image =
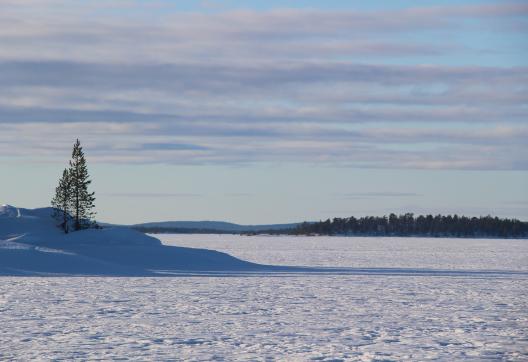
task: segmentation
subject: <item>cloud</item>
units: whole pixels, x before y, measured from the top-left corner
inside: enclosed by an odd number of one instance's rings
[[[143,150],[178,150],[176,151],[185,150],[199,151],[202,150],[208,150],[208,147],[197,145],[192,144],[172,143],[167,142],[165,143],[146,143],[141,145],[140,148]]]
[[[527,68],[423,66],[363,65],[345,63],[296,62],[287,64],[260,63],[251,65],[235,64],[130,65],[126,66],[55,62],[0,62],[0,83],[4,85],[0,92],[0,123],[14,122],[95,121],[134,122],[147,120],[151,122],[209,121],[242,123],[269,122],[328,122],[351,123],[374,122],[503,122],[524,122],[528,115],[526,108],[528,76]],[[490,82],[494,84],[493,90],[489,86]]]
[[[71,3],[60,1],[31,0],[3,2],[0,56],[0,156],[22,161],[53,162],[70,147],[71,140],[80,137],[95,162],[128,163],[229,164],[300,162],[336,165],[346,167],[453,169],[527,169],[528,67],[508,64],[488,66],[479,63],[483,45],[494,54],[507,53],[512,58],[524,52],[515,40],[526,24],[527,5],[519,3],[408,8],[384,11],[296,9],[273,9],[268,11],[230,10],[181,12],[172,2],[102,1]],[[511,36],[509,44],[484,41],[478,31],[494,37]]]
[[[509,129],[476,128],[444,131],[427,129],[420,131],[411,128],[407,133],[397,126],[382,129],[360,128],[353,131],[334,127],[311,126],[306,124],[279,124],[272,134],[261,133],[256,129],[252,131],[236,132],[236,127],[230,124],[224,129],[200,125],[195,131],[191,122],[181,128],[187,132],[174,131],[170,133],[164,128],[151,128],[142,123],[83,123],[28,123],[0,125],[0,153],[3,157],[16,158],[21,162],[35,160],[61,162],[70,151],[71,143],[79,134],[91,162],[124,163],[211,164],[219,165],[248,164],[259,162],[274,163],[290,162],[333,165],[346,167],[379,168],[466,169],[527,169],[526,155],[528,150],[525,140],[526,128],[513,127]]]
[[[276,89],[286,85],[295,85],[319,83],[356,84],[376,84],[390,87],[399,86],[478,86],[490,81],[502,86],[520,85],[519,80],[528,80],[527,67],[520,67],[446,66],[420,65],[405,66],[391,65],[371,65],[340,61],[292,61],[279,63],[264,60],[259,62],[210,62],[198,61],[169,64],[125,65],[62,61],[16,61],[0,62],[0,82],[7,87],[19,86],[61,88],[72,88],[85,87],[103,90],[122,90],[153,89],[165,91],[225,91],[228,85],[233,92],[255,89],[259,90],[271,88]]]
[[[519,20],[518,32],[526,31],[527,5],[520,3],[510,3],[456,6],[424,7],[378,11],[298,9],[273,9],[268,11],[232,10],[211,13],[183,12],[165,2],[162,14],[151,2],[93,1],[86,3],[25,1],[2,3],[2,20],[0,59],[36,59],[123,63],[164,63],[189,59],[256,60],[272,56],[277,59],[327,59],[334,57],[382,56],[407,57],[414,55],[435,56],[467,48],[462,44],[454,43],[452,38],[436,37],[423,41],[401,39],[396,35],[428,31],[439,31],[450,34],[456,31],[482,31],[496,23],[502,25],[491,30],[514,31],[503,25]]]

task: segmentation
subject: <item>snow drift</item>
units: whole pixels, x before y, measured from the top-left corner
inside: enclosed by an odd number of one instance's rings
[[[165,246],[157,239],[128,228],[120,227],[84,230],[65,234],[57,227],[50,208],[28,209],[18,208],[4,204],[0,209],[0,275],[121,275],[125,276],[166,275],[189,272],[265,271],[268,267],[243,261],[218,251],[169,246]]]

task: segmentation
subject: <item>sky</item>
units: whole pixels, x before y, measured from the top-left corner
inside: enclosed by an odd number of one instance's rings
[[[77,1],[35,0],[0,0],[0,202],[30,208],[48,205],[76,138],[80,139],[86,155],[96,197],[97,219],[118,224],[165,220],[221,220],[247,224],[291,222],[353,216],[385,215],[390,213],[492,215],[528,220],[528,7],[527,1],[302,1],[231,1],[105,0]]]

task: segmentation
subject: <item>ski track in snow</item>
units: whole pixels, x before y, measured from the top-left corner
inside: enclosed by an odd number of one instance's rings
[[[360,361],[483,360],[501,360],[522,361],[528,359],[528,279],[523,275],[497,278],[396,275],[307,275],[147,278],[81,277],[0,277],[0,360],[114,359],[127,358],[138,360],[356,360]],[[324,238],[246,237],[227,235],[161,235],[165,244],[216,249],[255,262],[286,265],[483,270],[483,269],[528,271],[528,240],[475,240],[400,238]]]

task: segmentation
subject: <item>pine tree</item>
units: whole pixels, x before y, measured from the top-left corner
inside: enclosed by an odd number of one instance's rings
[[[54,197],[51,202],[52,206],[54,209],[53,217],[60,222],[59,226],[62,228],[65,233],[69,233],[69,226],[71,217],[70,214],[72,188],[71,179],[68,169],[64,169],[62,177],[59,181],[59,184],[56,188],[56,192]]]
[[[93,219],[95,215],[94,208],[95,207],[94,202],[95,201],[94,192],[89,192],[88,187],[91,182],[89,176],[85,158],[79,140],[77,139],[72,152],[72,159],[69,163],[70,166],[69,171],[71,178],[72,193],[70,199],[70,204],[72,208],[75,230],[78,230],[92,227],[96,224]]]

